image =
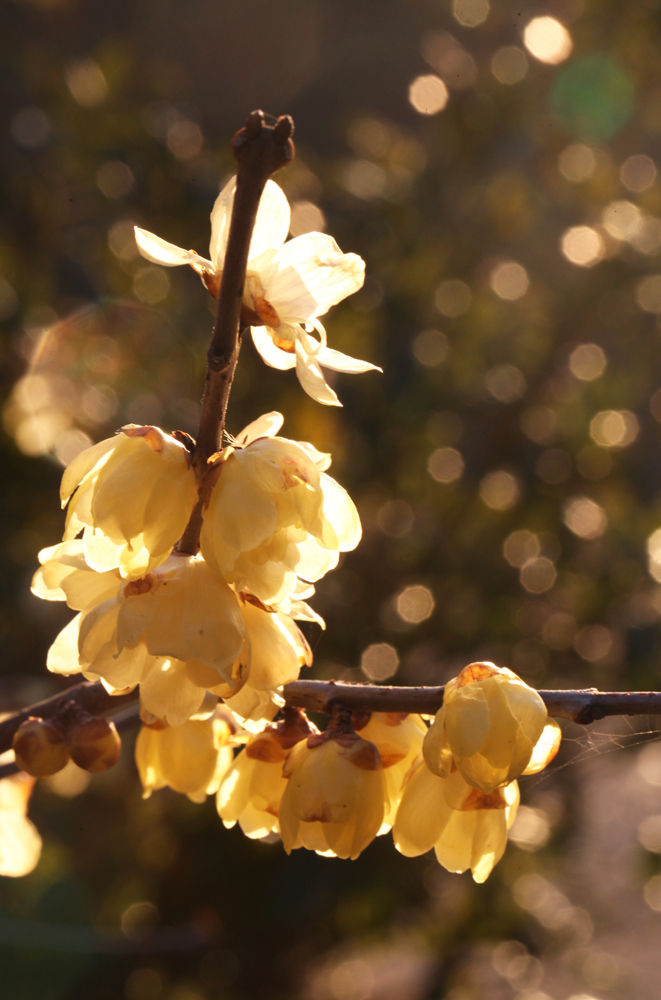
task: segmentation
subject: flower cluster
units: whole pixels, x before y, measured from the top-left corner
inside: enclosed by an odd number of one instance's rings
[[[326,472],[331,458],[308,445],[276,436],[283,418],[272,412],[254,422],[212,460],[202,521],[201,553],[188,556],[175,548],[197,502],[198,487],[187,449],[179,440],[154,427],[124,427],[117,436],[85,450],[64,471],[61,500],[68,505],[64,541],[40,553],[41,568],[33,579],[33,593],[47,600],[63,600],[78,614],[57,637],[48,654],[48,669],[65,675],[81,672],[88,679],[102,681],[111,694],[139,687],[143,713],[177,728],[199,713],[208,694],[227,699],[238,716],[248,720],[271,719],[282,702],[277,689],[298,677],[301,666],[311,664],[311,651],[295,620],[322,621],[304,600],[314,592],[313,583],[336,564],[340,553],[356,546],[361,532],[357,511],[347,494]]]
[[[274,181],[268,181],[260,203],[251,242],[243,300],[243,321],[251,327],[254,344],[267,365],[282,370],[294,369],[305,392],[317,401],[326,405],[342,405],[326,381],[321,367],[352,374],[379,369],[374,365],[345,355],[327,346],[325,329],[319,319],[333,306],[360,289],[364,282],[365,263],[358,255],[342,253],[334,240],[326,234],[311,232],[286,242],[290,221],[290,208],[283,191]],[[218,196],[211,214],[210,260],[176,246],[140,228],[135,229],[136,243],[145,259],[164,266],[191,265],[213,296],[218,296],[227,245],[236,181],[233,177]]]
[[[540,696],[510,671],[487,663],[471,664],[446,686],[446,702],[429,728],[420,716],[397,713],[347,713],[339,709],[327,729],[320,734],[299,709],[285,708],[282,720],[249,734],[222,718],[188,722],[178,730],[143,730],[138,740],[137,759],[146,794],[166,783],[193,798],[216,792],[218,813],[227,828],[238,824],[249,838],[280,837],[287,853],[302,846],[321,855],[355,859],[376,836],[392,831],[396,848],[405,856],[416,856],[433,848],[440,864],[453,873],[470,869],[476,882],[483,882],[503,854],[520,799],[517,776],[539,772],[554,756],[560,744],[560,729],[548,716]],[[247,743],[232,760],[230,744]]]

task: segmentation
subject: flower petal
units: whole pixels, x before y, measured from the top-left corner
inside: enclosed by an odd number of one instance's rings
[[[246,426],[239,434],[236,439],[237,444],[244,447],[256,440],[265,437],[270,438],[277,434],[281,427],[284,421],[284,416],[275,410],[261,416]]]
[[[255,347],[266,364],[279,370],[290,370],[296,366],[296,359],[295,355],[280,349],[275,344],[265,326],[251,328],[252,337]]]
[[[326,347],[320,349],[316,355],[317,361],[323,366],[336,371],[354,374],[361,373],[371,370],[382,372],[381,368],[368,362],[353,358],[335,350]]]
[[[268,249],[279,249],[285,240],[289,229],[290,217],[289,203],[282,189],[274,181],[268,180],[260,201],[249,251],[249,260],[252,260]],[[211,230],[210,255],[217,271],[222,270],[229,233],[236,181],[234,176],[225,186],[216,200],[211,213]]]
[[[329,308],[360,289],[364,283],[365,263],[357,254],[343,254],[333,238],[326,234],[311,232],[298,237],[285,244],[278,258],[278,273],[266,286],[266,296],[281,318],[294,318],[300,321],[323,315]],[[305,294],[301,293],[301,307],[306,314],[299,314],[296,309],[297,301],[293,294],[301,284],[305,289]],[[316,303],[311,312],[309,306],[311,296]],[[299,282],[293,282],[294,272],[298,274]],[[285,308],[285,303],[289,304],[290,308]]]
[[[296,347],[296,368],[297,376],[302,387],[307,394],[316,401],[325,405],[342,406],[336,394],[327,384],[320,367],[315,358],[308,354],[297,340]]]
[[[214,269],[212,262],[204,258],[193,251],[184,249],[172,244],[149,232],[138,227],[134,227],[136,243],[142,256],[151,262],[166,266],[176,266],[190,264],[197,264],[213,273]]]

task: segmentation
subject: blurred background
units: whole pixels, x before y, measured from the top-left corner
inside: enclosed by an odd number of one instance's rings
[[[323,229],[368,263],[365,289],[330,313],[329,345],[382,366],[385,373],[333,378],[344,409],[322,408],[303,395],[293,374],[269,370],[246,342],[230,405],[230,432],[272,408],[285,413],[284,433],[333,453],[333,472],[362,512],[364,540],[320,585],[314,602],[329,630],[306,629],[316,655],[311,676],[438,685],[478,658],[510,666],[534,686],[660,689],[661,549],[661,59],[659,0],[523,2],[504,0],[187,0],[4,0],[1,18],[0,302],[3,411],[0,540],[0,709],[9,710],[57,692],[60,682],[44,672],[46,649],[71,614],[28,593],[39,550],[61,538],[58,476],[78,451],[130,421],[195,432],[213,304],[191,270],[154,268],[136,253],[134,223],[206,255],[212,202],[233,168],[227,142],[253,108],[295,117],[298,159],[277,177],[292,202],[292,234]],[[569,725],[557,766],[523,782],[523,804],[506,856],[484,887],[443,871],[430,856],[405,860],[383,836],[353,863],[256,842],[222,828],[211,799],[203,807],[165,790],[143,803],[127,736],[121,765],[90,780],[82,771],[38,784],[29,810],[45,841],[41,864],[25,879],[0,878],[0,983],[15,1000],[657,1000],[661,961],[661,754],[656,719],[617,720],[583,729]]]

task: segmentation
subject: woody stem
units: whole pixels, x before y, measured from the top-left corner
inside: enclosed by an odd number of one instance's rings
[[[293,122],[289,116],[281,116],[274,126],[266,126],[262,111],[254,111],[231,142],[237,165],[236,185],[229,233],[219,293],[217,313],[207,357],[207,368],[200,420],[192,461],[199,487],[199,500],[178,546],[180,552],[194,554],[198,552],[209,458],[221,448],[228,402],[241,344],[243,330],[240,326],[243,295],[251,239],[261,197],[269,177],[293,159],[294,149],[292,140]]]

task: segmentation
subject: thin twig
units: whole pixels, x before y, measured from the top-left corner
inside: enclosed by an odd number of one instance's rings
[[[442,705],[444,687],[400,687],[365,684],[353,684],[330,681],[298,680],[285,686],[284,694],[286,705],[332,715],[334,706],[340,706],[351,711],[400,712],[434,715]],[[661,692],[600,692],[594,689],[556,691],[548,690],[539,691],[551,716],[568,719],[583,726],[608,716],[661,715]],[[105,715],[138,699],[138,688],[124,695],[110,696],[100,682],[83,682],[58,695],[17,712],[0,722],[0,753],[9,749],[18,726],[28,717],[53,718],[70,702],[74,701],[92,714]],[[127,729],[139,721],[137,710],[122,716],[122,725]]]
[[[207,369],[200,420],[192,461],[200,489],[199,500],[178,546],[180,552],[194,554],[198,551],[203,509],[206,499],[205,482],[209,472],[208,459],[221,448],[228,401],[240,350],[243,331],[240,327],[243,295],[250,244],[261,197],[269,177],[292,160],[294,153],[292,140],[293,122],[289,116],[281,116],[273,127],[265,125],[263,112],[255,111],[248,118],[245,126],[231,141],[237,164],[236,186],[230,227],[219,293],[217,314],[207,358]]]

